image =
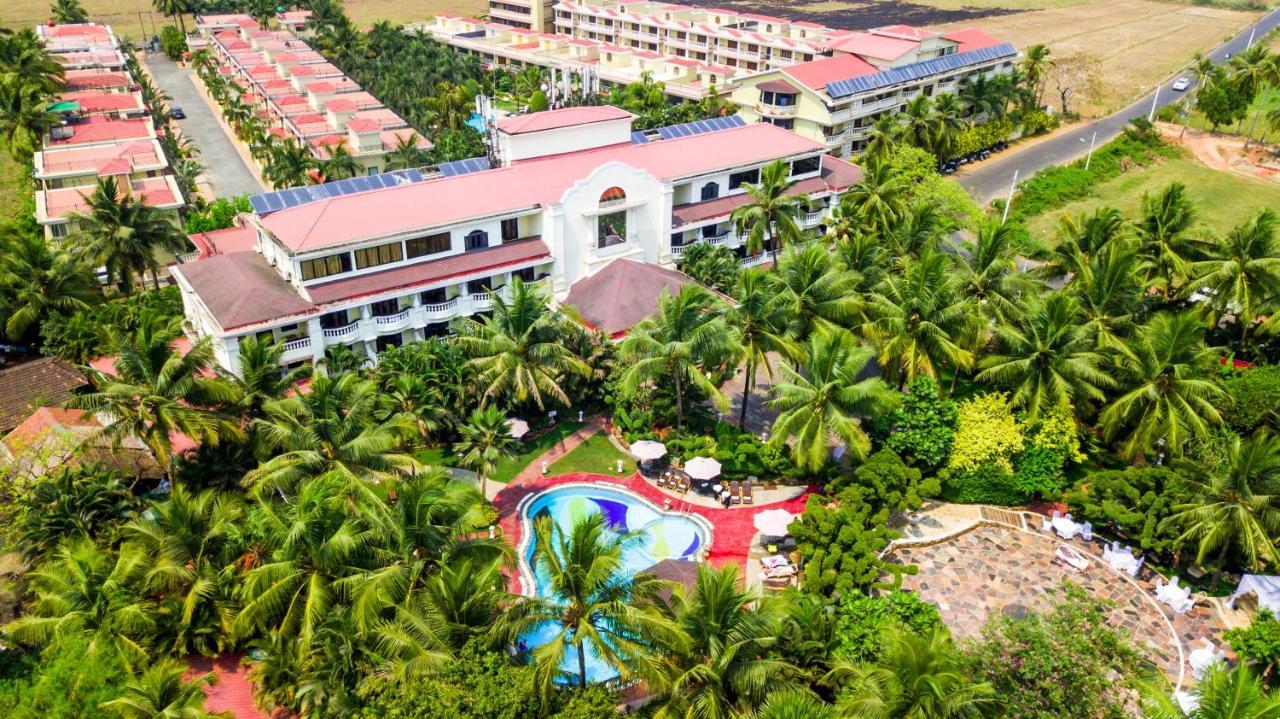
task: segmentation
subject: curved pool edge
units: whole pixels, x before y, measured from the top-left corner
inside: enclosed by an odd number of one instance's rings
[[[622,494],[650,506],[658,515],[684,518],[699,526],[706,534],[707,539],[694,555],[696,561],[705,562],[707,553],[714,542],[714,527],[708,519],[698,513],[664,509],[645,496],[628,487],[610,482],[598,481],[594,482],[572,481],[553,485],[528,494],[517,503],[515,511],[521,530],[521,537],[516,547],[521,596],[533,596],[536,589],[536,581],[526,556],[534,534],[531,520],[526,511],[529,505],[543,496],[566,489],[604,489]]]

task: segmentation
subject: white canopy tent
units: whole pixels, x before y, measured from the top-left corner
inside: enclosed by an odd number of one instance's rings
[[[529,432],[530,428],[528,422],[517,418],[508,418],[509,436],[515,439],[520,439]]]
[[[1234,608],[1238,598],[1247,594],[1252,593],[1256,595],[1258,607],[1262,609],[1268,609],[1280,616],[1280,576],[1270,575],[1259,575],[1245,574],[1229,601],[1229,605]]]
[[[629,449],[631,455],[636,459],[642,461],[649,461],[658,459],[664,456],[667,451],[665,447],[662,443],[650,440],[641,440],[632,444]]]
[[[722,467],[718,461],[708,457],[696,457],[688,462],[683,469],[690,478],[698,480],[710,480],[720,475]]]

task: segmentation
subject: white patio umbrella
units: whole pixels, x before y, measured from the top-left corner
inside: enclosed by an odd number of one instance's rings
[[[655,460],[664,456],[667,451],[664,444],[655,441],[647,440],[641,440],[634,443],[630,446],[630,454],[636,459],[642,461],[648,461]]]
[[[777,537],[787,535],[789,525],[795,520],[795,515],[783,509],[770,509],[755,514],[753,520],[754,527],[760,532],[765,535]]]
[[[517,418],[508,418],[509,436],[516,439],[519,439],[529,432],[529,426],[528,422]]]
[[[718,476],[721,472],[721,464],[712,458],[706,457],[696,457],[688,462],[684,468],[685,473],[692,479],[703,480],[711,480]]]

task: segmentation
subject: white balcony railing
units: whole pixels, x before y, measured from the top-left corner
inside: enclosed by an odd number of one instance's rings
[[[768,261],[772,258],[768,252],[764,252],[753,256],[748,256],[741,259],[741,264],[745,267],[751,267],[759,265]]]
[[[852,118],[853,113],[851,108],[846,107],[842,109],[831,112],[831,120],[833,124],[838,124],[846,121]]]
[[[471,293],[470,299],[473,309],[479,310],[482,309],[486,309],[492,304],[493,298],[492,293],[486,292],[479,292],[477,293]]]
[[[410,309],[406,309],[391,315],[374,316],[375,324],[382,325],[391,325],[396,324],[408,319],[410,313]]]
[[[755,107],[756,111],[761,114],[773,117],[789,117],[797,114],[797,105],[775,105],[763,103],[758,103]]]
[[[822,212],[810,212],[805,215],[803,219],[805,225],[815,225],[821,222],[822,216]]]
[[[452,314],[458,305],[458,298],[454,298],[442,303],[426,304],[422,306],[423,313],[428,317],[435,318]]]
[[[283,346],[283,350],[286,354],[309,348],[311,345],[311,337],[306,337],[286,342]]]
[[[326,339],[345,339],[356,334],[360,324],[356,322],[340,328],[324,329],[322,333]]]

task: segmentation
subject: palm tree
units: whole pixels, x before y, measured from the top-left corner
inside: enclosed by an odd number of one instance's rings
[[[918,202],[904,209],[897,219],[881,231],[886,248],[893,257],[909,256],[918,257],[926,253],[940,250],[943,239],[953,234],[957,228],[955,222],[934,204],[929,202]]]
[[[399,136],[394,147],[386,156],[388,170],[414,168],[427,164],[429,160],[428,153],[418,146],[421,137],[415,132],[410,132]]]
[[[545,299],[537,288],[513,276],[508,300],[499,292],[492,292],[492,314],[479,321],[468,317],[458,322],[456,341],[471,358],[469,363],[482,390],[481,405],[486,406],[492,402],[522,404],[532,400],[540,411],[549,399],[567,406],[571,401],[560,384],[567,375],[586,376],[591,370],[564,345],[565,321],[562,315],[549,309]]]
[[[643,383],[672,381],[676,402],[676,428],[683,428],[684,393],[685,385],[689,384],[707,394],[722,409],[727,406],[727,400],[707,374],[732,355],[732,336],[718,303],[706,290],[695,284],[683,286],[674,297],[664,290],[659,298],[657,312],[634,327],[619,349],[619,359],[628,365],[622,371],[621,389],[627,393],[634,393]]]
[[[345,141],[326,143],[325,148],[326,156],[318,160],[316,168],[325,182],[354,178],[362,173],[361,165],[350,152]]]
[[[177,18],[182,33],[186,36],[184,13],[190,11],[189,0],[153,0],[153,5],[158,12],[165,16]]]
[[[434,93],[422,100],[430,124],[437,132],[456,131],[460,130],[470,118],[473,96],[465,86],[440,81],[435,87]]]
[[[998,711],[999,703],[991,684],[973,680],[965,670],[963,657],[953,644],[944,628],[938,628],[926,635],[892,631],[886,636],[884,651],[875,663],[858,666],[843,665],[834,670],[830,678],[849,690],[840,697],[838,708],[842,716],[859,717],[909,717],[913,719],[962,719],[992,716]]]
[[[1224,462],[1214,467],[1206,467],[1184,460],[1177,463],[1190,485],[1189,502],[1178,506],[1165,522],[1182,530],[1177,542],[1195,541],[1198,565],[1216,553],[1217,566],[1224,572],[1227,568],[1224,562],[1233,548],[1244,554],[1248,571],[1261,572],[1266,565],[1280,563],[1275,537],[1280,536],[1280,495],[1275,492],[1280,476],[1280,439],[1261,431],[1248,439],[1233,436]]]
[[[800,241],[802,234],[797,218],[804,208],[805,198],[790,192],[795,183],[790,178],[790,164],[779,160],[763,167],[760,172],[760,182],[756,184],[744,183],[743,187],[750,199],[746,203],[733,211],[732,217],[737,233],[746,236],[746,247],[748,254],[755,255],[768,247],[776,261],[777,253],[782,246]]]
[[[88,198],[89,212],[71,216],[80,228],[72,240],[92,262],[106,266],[108,274],[126,294],[132,294],[135,275],[145,280],[146,272],[151,272],[155,288],[159,289],[157,250],[163,250],[176,254],[186,251],[189,247],[187,238],[171,216],[147,204],[144,199],[136,197],[126,188],[121,188],[114,177],[100,177],[94,191]]]
[[[873,158],[865,165],[863,179],[853,186],[841,199],[841,209],[846,215],[861,217],[871,231],[884,235],[906,211],[906,197],[908,189],[904,179],[882,159]]]
[[[1142,278],[1144,264],[1135,245],[1127,242],[1115,242],[1105,247],[1077,264],[1072,281],[1067,289],[1073,292],[1082,309],[1083,328],[1100,349],[1124,353],[1128,351],[1124,338],[1130,334],[1142,299]]]
[[[8,316],[3,328],[11,340],[20,340],[30,328],[51,314],[69,315],[102,298],[91,273],[66,251],[54,250],[40,237],[34,233],[12,231],[6,242],[0,243],[0,286],[8,297]]]
[[[746,716],[772,692],[797,689],[796,684],[790,677],[794,670],[786,661],[769,656],[778,643],[778,626],[783,613],[779,600],[761,597],[742,587],[737,567],[731,564],[718,569],[699,564],[697,577],[690,596],[674,595],[674,620],[689,641],[682,651],[666,657],[667,667],[657,692],[655,718],[660,719],[700,716],[711,717]]]
[[[602,513],[592,513],[577,520],[568,528],[558,526],[548,516],[537,519],[531,562],[538,576],[545,578],[546,594],[522,598],[499,621],[499,635],[514,641],[536,627],[551,627],[554,633],[546,643],[532,651],[534,684],[545,698],[549,697],[562,677],[575,675],[579,686],[585,687],[588,681],[586,659],[588,650],[625,680],[637,676],[656,676],[661,664],[653,646],[682,649],[679,632],[653,608],[658,593],[667,584],[644,572],[628,578],[623,572],[623,555],[626,548],[641,540],[637,533],[612,533]],[[564,672],[565,656],[577,672]]]
[[[206,719],[227,715],[210,713],[203,708],[206,696],[201,687],[215,683],[214,675],[209,673],[196,677],[189,681],[184,679],[187,665],[172,659],[164,659],[146,668],[141,676],[132,679],[124,686],[122,695],[115,699],[102,703],[100,707],[126,719]]]
[[[124,533],[128,540],[143,550],[148,559],[147,586],[158,594],[175,598],[179,604],[172,650],[178,653],[216,654],[226,648],[226,638],[233,616],[234,595],[237,585],[229,570],[235,558],[232,554],[237,527],[244,519],[244,504],[234,495],[209,490],[193,493],[178,484],[164,501],[153,503],[147,512],[126,525]]]
[[[1263,676],[1259,677],[1248,663],[1241,661],[1233,668],[1214,666],[1197,682],[1195,691],[1199,705],[1189,713],[1184,712],[1166,686],[1147,686],[1142,694],[1142,716],[1152,719],[1274,719],[1280,715],[1280,692],[1268,689]]]
[[[65,72],[61,64],[57,62],[45,48],[32,29],[25,28],[18,32],[8,35],[0,35],[0,73],[17,78],[18,84],[32,89],[39,98],[47,99],[62,92],[65,82]]]
[[[809,692],[797,690],[783,691],[770,694],[759,708],[756,719],[835,719],[835,714],[833,707]]]
[[[316,169],[317,161],[311,150],[292,138],[276,144],[263,171],[264,178],[271,182],[275,188],[280,189],[308,184],[312,179],[311,172]]]
[[[397,373],[392,379],[384,409],[388,417],[400,414],[412,419],[417,427],[418,439],[420,443],[425,443],[431,433],[438,431],[448,423],[451,419],[444,392],[440,386],[424,377],[415,374]]]
[[[931,97],[924,95],[920,95],[908,101],[904,109],[899,115],[900,140],[908,144],[936,154],[936,148],[939,131],[938,119],[933,112]]]
[[[1216,351],[1203,344],[1204,327],[1191,311],[1177,315],[1162,313],[1151,318],[1128,344],[1129,354],[1117,362],[1115,372],[1123,392],[1101,412],[1099,419],[1108,440],[1124,434],[1121,454],[1130,459],[1156,450],[1158,439],[1174,455],[1180,455],[1186,442],[1207,437],[1211,427],[1222,423],[1222,417],[1217,408],[1226,398],[1225,392],[1210,378],[1209,369],[1216,364]]]
[[[54,0],[50,7],[50,10],[56,23],[61,24],[67,24],[82,23],[86,21],[88,17],[86,12],[81,4],[78,0]]]
[[[1190,276],[1192,262],[1206,258],[1210,245],[1192,232],[1197,220],[1198,212],[1186,195],[1184,184],[1173,182],[1157,195],[1143,194],[1143,213],[1137,224],[1138,236],[1143,257],[1151,271],[1151,286],[1160,287],[1165,300]]]
[[[100,431],[117,447],[127,437],[137,438],[150,450],[163,474],[168,476],[172,463],[174,437],[184,435],[198,442],[216,446],[223,439],[240,439],[243,435],[238,424],[215,409],[236,401],[236,390],[230,382],[208,375],[214,358],[209,338],[200,339],[184,355],[176,349],[175,342],[182,334],[182,317],[166,317],[146,308],[140,314],[136,330],[127,333],[113,327],[108,328],[111,346],[117,354],[113,374],[91,370],[89,374],[93,390],[89,393],[73,396],[66,407],[85,410],[110,418],[111,422]]]
[[[962,243],[963,252],[956,253],[956,266],[962,277],[962,292],[972,301],[980,325],[987,328],[993,320],[1007,322],[1020,314],[1020,306],[1024,297],[1031,299],[1043,289],[1029,274],[1018,270],[1016,265],[1017,251],[1015,244],[1018,231],[1015,225],[1000,223],[997,218],[989,217],[981,220],[975,229],[973,240]]]
[[[852,456],[858,459],[864,458],[870,447],[870,440],[860,425],[859,418],[874,416],[891,408],[893,395],[879,378],[858,379],[874,353],[871,349],[860,347],[853,335],[845,329],[820,330],[811,337],[807,345],[808,356],[801,371],[782,365],[783,378],[773,388],[774,396],[768,404],[780,413],[773,424],[771,442],[777,446],[791,441],[792,458],[797,466],[815,472],[826,465],[832,440],[841,441]]]
[[[1044,263],[1040,271],[1047,279],[1058,279],[1077,271],[1081,263],[1087,261],[1104,248],[1115,242],[1129,240],[1132,228],[1117,209],[1109,207],[1100,207],[1091,215],[1070,216],[1064,214],[1060,220],[1055,244],[1052,250],[1043,257]]]
[[[1015,406],[1025,408],[1030,419],[1034,420],[1056,408],[1071,406],[1082,407],[1104,400],[1104,390],[1116,385],[1102,365],[1104,358],[1082,324],[1082,314],[1079,305],[1069,294],[1055,293],[1036,303],[1018,324],[1003,324],[996,327],[997,351],[982,361],[982,370],[975,379],[1013,389],[1012,401]]]
[[[898,378],[900,388],[920,375],[936,378],[944,365],[952,365],[956,371],[969,369],[974,361],[974,353],[962,346],[963,337],[972,335],[973,313],[967,298],[962,294],[962,278],[955,274],[947,257],[938,251],[917,258],[901,258],[899,272],[889,274],[871,298],[873,319],[866,332],[879,346],[879,360],[884,369]]]
[[[310,367],[302,366],[283,372],[280,361],[284,351],[283,344],[276,342],[271,336],[247,337],[240,340],[238,356],[240,374],[229,378],[237,387],[239,394],[236,404],[241,413],[242,420],[247,423],[263,417],[266,403],[282,399],[302,380],[310,374]]]
[[[43,135],[58,123],[57,116],[47,110],[46,98],[39,88],[25,81],[15,74],[5,73],[0,76],[0,136],[11,157],[20,163],[25,163],[41,145]]]
[[[757,370],[763,366],[771,380],[774,374],[767,355],[775,353],[797,361],[800,353],[798,348],[785,334],[784,316],[778,303],[773,301],[773,287],[769,275],[763,269],[751,268],[742,272],[733,290],[734,305],[727,314],[727,323],[733,334],[733,343],[739,350],[745,365],[744,385],[739,414],[739,426],[744,427],[749,402]]]
[[[868,132],[868,141],[864,153],[865,157],[870,161],[885,160],[892,152],[899,142],[901,131],[899,123],[899,116],[895,113],[885,113],[874,122]]]
[[[4,634],[25,645],[42,645],[59,636],[87,631],[92,633],[91,652],[112,649],[128,667],[145,662],[157,626],[158,608],[145,589],[145,579],[150,560],[139,548],[125,544],[117,553],[97,547],[88,537],[64,542],[50,558],[27,576],[35,599],[26,605],[26,614],[3,627]]]
[[[422,466],[404,450],[405,441],[417,427],[412,419],[399,415],[379,422],[377,412],[380,399],[376,384],[354,373],[345,373],[333,378],[322,370],[313,374],[308,392],[266,402],[263,407],[266,417],[253,422],[264,444],[279,453],[245,476],[245,483],[261,496],[271,492],[293,494],[306,485],[325,478],[332,478],[342,485],[349,496],[377,497],[372,487],[386,483],[391,486],[397,478],[418,471]]]
[[[968,125],[962,116],[963,107],[957,95],[953,93],[945,93],[935,97],[933,103],[933,115],[935,119],[935,131],[933,151],[940,160],[950,157],[953,153],[958,135]]]
[[[1004,115],[1007,99],[1007,90],[1000,82],[985,74],[979,74],[962,81],[958,93],[961,103],[968,109],[970,116],[980,119],[984,117],[998,118]]]
[[[1051,61],[1049,59],[1051,52],[1049,48],[1042,44],[1035,44],[1024,48],[1022,67],[1028,87],[1032,89],[1034,94],[1034,102],[1037,107],[1042,104],[1042,95],[1046,70]]]
[[[510,436],[509,422],[497,406],[475,409],[467,422],[458,428],[461,438],[454,446],[454,451],[459,457],[459,462],[465,467],[477,472],[480,480],[480,491],[487,496],[487,478],[494,472],[499,461],[515,455],[516,440]]]
[[[1222,245],[1211,253],[1211,258],[1193,264],[1197,285],[1208,288],[1217,318],[1228,313],[1235,315],[1239,328],[1239,341],[1243,344],[1260,316],[1280,295],[1280,237],[1276,234],[1280,227],[1280,216],[1269,207],[1258,212],[1254,217],[1232,229],[1223,240]]]

